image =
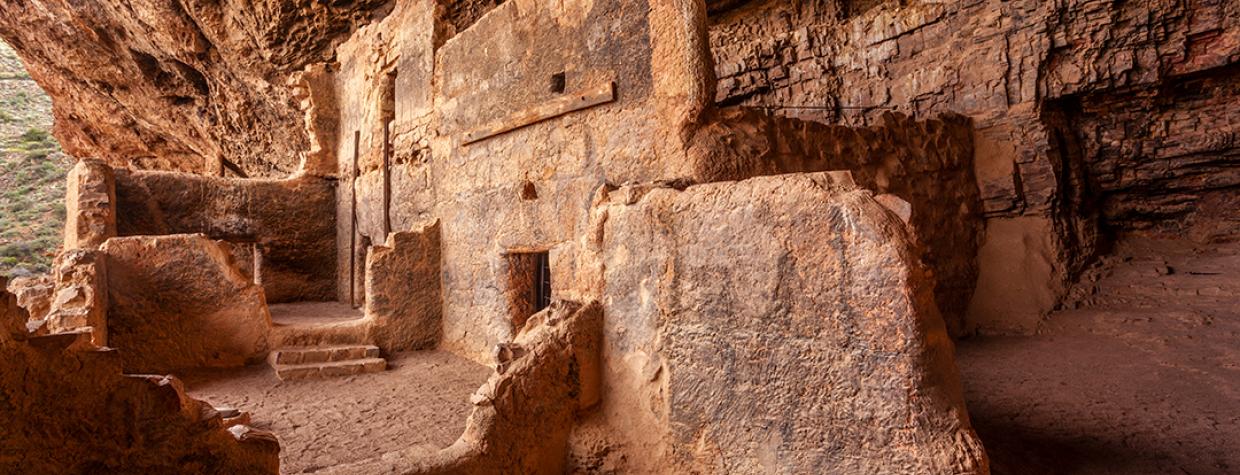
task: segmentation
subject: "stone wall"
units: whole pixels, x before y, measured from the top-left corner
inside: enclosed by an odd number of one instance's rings
[[[36,337],[25,332],[25,314],[0,284],[0,357],[5,363],[0,368],[0,416],[5,422],[0,434],[0,473],[146,473],[275,474],[279,472],[279,445],[273,435],[224,419],[213,407],[187,396],[180,381],[170,376],[122,376],[122,350],[100,349],[91,344],[89,333],[78,332]]]
[[[260,277],[269,303],[332,300],[335,296],[335,259],[334,182],[323,178],[305,177],[283,180],[237,180],[178,173],[117,170],[117,229],[120,236],[152,236],[201,233],[213,239],[227,241],[246,247],[256,245],[261,255]]]
[[[987,473],[985,454],[968,421],[950,342],[933,300],[933,278],[920,263],[911,232],[899,218],[851,183],[848,172],[783,175],[695,186],[680,191],[669,188],[616,190],[600,210],[600,265],[604,286],[606,388],[601,416],[588,422],[607,425],[611,441],[634,453],[670,455],[629,461],[628,470],[638,473],[665,470],[690,473]]]
[[[36,317],[41,325],[40,332],[61,333],[76,331],[86,331],[90,333],[93,345],[108,346],[107,329],[108,324],[107,258],[101,251],[76,249],[63,252],[57,256],[55,263],[53,286],[54,291],[45,314]]]
[[[433,202],[429,164],[433,92],[431,85],[434,63],[436,4],[431,0],[410,0],[396,3],[394,11],[381,22],[363,28],[338,50],[340,61],[332,83],[339,110],[339,137],[337,141],[335,173],[340,179],[336,197],[337,247],[337,299],[362,304],[365,278],[365,242],[383,246],[389,232],[411,231],[415,224],[432,217],[427,211]]]
[[[936,299],[954,337],[971,332],[965,317],[978,275],[976,258],[983,229],[982,206],[974,173],[972,123],[965,117],[951,114],[919,122],[899,113],[884,114],[877,125],[866,127],[829,126],[817,122],[781,117],[760,109],[731,108],[721,111],[715,118],[696,132],[689,152],[694,169],[694,181],[701,183],[768,175],[850,169],[858,183],[877,194],[891,194],[911,205],[909,218],[925,262],[934,270]]]
[[[442,268],[440,230],[438,222],[424,223],[412,231],[393,233],[386,245],[372,247],[367,256],[365,285],[367,295],[364,312],[369,323],[367,339],[387,352],[435,348],[442,336],[442,312],[443,304],[440,272]]]
[[[1015,227],[1052,233],[1029,252],[1050,257],[1049,270],[1022,293],[1060,294],[1065,282],[1094,254],[1105,229],[1147,229],[1165,215],[1203,206],[1211,214],[1227,208],[1217,194],[1196,190],[1226,188],[1226,178],[1181,187],[1179,192],[1138,187],[1130,192],[1115,189],[1113,172],[1121,169],[1139,177],[1142,162],[1166,175],[1232,174],[1235,160],[1228,137],[1236,133],[1235,121],[1216,118],[1228,104],[1227,70],[1240,59],[1240,7],[1233,2],[1108,2],[1103,0],[930,2],[841,2],[822,0],[775,1],[759,0],[718,11],[712,19],[711,38],[719,81],[717,102],[769,108],[778,114],[829,123],[870,124],[886,111],[902,111],[919,118],[950,111],[970,116],[976,125],[976,168],[986,216],[992,219],[1024,218],[990,228],[994,243],[1015,238]],[[1058,298],[1008,305],[1008,312],[1025,332]],[[1210,137],[1190,138],[1182,151],[1164,141],[1154,127],[1173,135],[1211,129]],[[1169,85],[1183,81],[1190,87],[1201,77],[1216,77],[1198,94],[1181,94]],[[976,313],[969,317],[984,330],[1004,315]],[[998,270],[1014,263],[982,259],[981,267]],[[1176,105],[1180,112],[1151,110],[1150,101]],[[983,285],[978,292],[980,298],[999,300],[990,287]]]
[[[579,235],[584,227],[585,209],[592,192],[606,180],[622,181],[657,177],[659,164],[653,150],[656,128],[650,101],[652,89],[647,2],[567,2],[561,6],[525,0],[511,0],[444,44],[437,54],[435,90],[438,135],[432,145],[437,159],[431,163],[439,216],[444,216],[445,347],[480,357],[496,344],[510,339],[514,332],[503,292],[508,279],[504,254],[511,251],[546,251]],[[563,72],[568,95],[614,82],[618,101],[573,113],[465,146],[465,133],[561,96],[550,89],[552,75]],[[536,188],[537,200],[523,200],[520,193],[527,180]]]
[[[267,354],[271,321],[263,295],[263,289],[241,273],[231,255],[220,244],[201,235],[115,237],[104,244],[102,251],[107,257],[107,278],[108,300],[107,318],[109,345],[122,350],[123,366],[127,373],[162,373],[186,369],[208,367],[235,367],[260,361]]]
[[[707,102],[700,83],[704,54],[687,54],[690,23],[668,2],[567,2],[555,5],[525,0],[505,2],[451,37],[430,35],[450,23],[430,0],[400,1],[383,21],[365,27],[339,49],[340,67],[335,76],[341,120],[337,165],[341,179],[337,201],[338,299],[359,301],[359,283],[366,280],[367,246],[384,245],[391,233],[407,231],[420,220],[440,218],[443,237],[444,347],[483,360],[495,344],[508,340],[514,331],[502,293],[506,281],[504,254],[511,251],[546,251],[576,238],[586,220],[591,196],[605,182],[647,181],[685,176],[684,127]],[[465,140],[467,134],[491,124],[516,121],[548,103],[613,86],[616,96],[603,104],[521,125],[514,130],[478,141]],[[662,41],[652,34],[651,20],[661,23]],[[552,79],[561,74],[564,92],[552,90]],[[656,81],[656,68],[668,74]],[[655,100],[675,94],[679,100]]]
[[[67,250],[82,249],[96,249],[106,240],[117,235],[116,196],[115,174],[112,169],[102,162],[94,160],[79,160],[67,176],[65,203],[66,218],[64,228],[63,248]]]

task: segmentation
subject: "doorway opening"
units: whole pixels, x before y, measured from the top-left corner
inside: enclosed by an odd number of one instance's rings
[[[552,289],[549,252],[512,253],[508,255],[508,283],[507,290],[511,323],[514,331],[519,330],[531,316],[548,307],[551,303]]]

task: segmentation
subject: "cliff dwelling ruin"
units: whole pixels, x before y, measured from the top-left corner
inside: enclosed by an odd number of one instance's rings
[[[336,0],[0,0],[0,36],[51,100],[55,138],[73,163],[63,182],[63,236],[45,272],[9,273],[0,294],[0,473],[379,474],[558,474],[562,473],[851,474],[1235,473],[1240,470],[1240,21],[1240,0]],[[5,201],[31,188],[15,167],[0,180]],[[27,111],[0,109],[0,133]],[[36,167],[47,153],[2,162]],[[5,232],[3,247],[32,238]]]

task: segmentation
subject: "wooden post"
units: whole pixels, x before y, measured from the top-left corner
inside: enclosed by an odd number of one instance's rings
[[[355,131],[353,144],[352,165],[350,172],[351,225],[350,234],[349,269],[350,276],[349,283],[349,300],[350,304],[353,308],[357,308],[356,289],[356,268],[358,221],[356,189],[356,181],[359,171],[360,131]]]
[[[383,205],[382,203],[383,221],[382,235],[380,238],[385,242],[391,230],[390,208],[391,196],[391,177],[390,172],[392,151],[390,130],[392,122],[386,120],[383,126],[383,152],[382,156],[383,162],[382,176],[383,180]]]
[[[252,245],[252,255],[253,259],[252,268],[253,280],[254,284],[261,286],[263,284],[262,273],[262,266],[263,260],[262,249],[259,242],[256,240]]]

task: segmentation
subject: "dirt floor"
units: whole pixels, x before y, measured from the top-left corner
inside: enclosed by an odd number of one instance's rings
[[[269,305],[269,312],[274,324],[283,325],[327,324],[345,322],[352,320],[360,319],[364,317],[362,310],[353,308],[347,303],[331,302],[297,302],[293,303],[275,304]]]
[[[958,362],[964,378],[969,411],[992,459],[994,474],[1240,474],[1240,243],[1199,246],[1178,242],[1136,240],[1124,243],[1097,268],[1089,272],[1075,291],[1079,303],[1049,316],[1040,335],[1025,337],[979,338],[958,344]]]
[[[191,395],[217,406],[233,407],[252,414],[254,426],[273,431],[280,439],[282,473],[310,473],[319,468],[370,458],[401,449],[427,444],[440,448],[450,445],[463,432],[471,407],[468,398],[489,376],[491,369],[445,352],[428,351],[403,353],[389,359],[389,369],[385,372],[340,378],[281,382],[267,365],[258,365],[238,370],[202,372],[183,376]]]

